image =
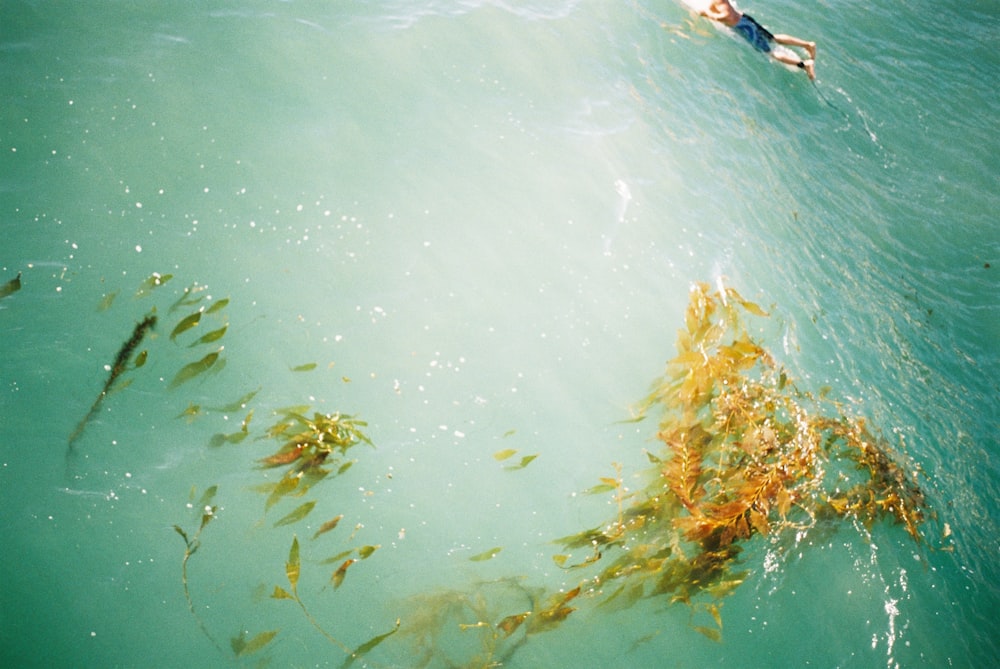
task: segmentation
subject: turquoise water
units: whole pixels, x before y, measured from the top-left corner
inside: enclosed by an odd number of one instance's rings
[[[799,3],[762,0],[744,7],[767,27],[818,41],[817,87],[672,2],[6,2],[0,20],[0,282],[21,274],[22,289],[0,300],[0,505],[5,532],[0,612],[0,665],[15,667],[211,667],[268,660],[271,666],[341,666],[345,656],[310,625],[294,604],[266,596],[282,583],[292,535],[303,539],[303,597],[317,618],[353,646],[392,628],[408,596],[508,575],[571,589],[576,582],[553,565],[551,540],[596,525],[611,511],[605,499],[580,495],[621,462],[627,472],[643,466],[656,426],[623,421],[671,356],[692,281],[722,282],[772,310],[758,336],[807,389],[828,391],[907,451],[937,513],[922,547],[892,524],[804,537],[797,551],[775,565],[760,546],[745,559],[751,576],[724,604],[721,642],[693,632],[688,608],[654,603],[616,614],[584,613],[520,648],[504,666],[984,667],[1000,663],[998,501],[1000,183],[995,3]],[[257,438],[211,447],[212,435],[238,433],[251,408],[253,431],[272,424],[274,409],[296,405],[359,415],[374,443],[342,477],[316,487],[318,508],[302,523],[272,527],[297,501],[265,512],[257,460],[275,449]],[[67,439],[87,413],[135,324],[154,308],[160,319],[147,363],[104,400],[67,457]],[[195,332],[229,326],[217,343],[188,347],[197,337],[170,329],[191,307],[169,311],[189,285],[219,307]],[[181,577],[185,545],[172,527],[198,528],[197,499],[214,484],[219,508],[187,570],[198,619],[189,612]],[[380,545],[333,590],[318,560],[352,545]],[[259,654],[233,661],[229,638],[278,628],[279,635]],[[391,637],[356,666],[412,666],[413,658]],[[225,362],[171,391],[176,370],[221,346]],[[539,456],[521,471],[505,471],[492,454],[507,448]],[[312,542],[318,524],[339,513],[343,526]],[[153,272],[173,278],[142,297],[135,294]],[[247,407],[208,412],[255,392]],[[504,548],[493,560],[467,560],[494,547]]]

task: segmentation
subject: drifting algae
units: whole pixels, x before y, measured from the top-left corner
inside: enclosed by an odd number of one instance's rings
[[[129,385],[131,378],[119,384],[119,380],[126,372],[144,367],[149,359],[151,348],[136,352],[139,347],[158,324],[157,309],[155,305],[135,327],[131,335],[121,346],[113,363],[108,368],[109,376],[86,416],[82,419],[68,439],[68,454],[72,453],[75,443],[82,437],[85,427],[97,414],[105,398],[114,390]],[[226,363],[221,357],[221,348],[181,367],[168,388],[173,389],[210,370],[217,371]],[[169,339],[175,343],[178,336],[199,323],[203,315],[220,313],[229,302],[228,298],[216,302],[209,308],[200,308],[192,314],[181,319],[172,329]],[[134,294],[134,299],[143,300],[161,292],[164,285],[172,279],[173,275],[154,272],[140,283]],[[198,303],[206,296],[201,294],[207,287],[195,285],[183,291],[182,296],[169,308],[168,315],[181,305]],[[190,346],[219,341],[227,332],[224,326],[205,335]],[[109,311],[119,290],[106,294],[99,308],[100,312]],[[201,411],[193,402],[182,414],[191,420]],[[195,300],[190,297],[195,294],[199,295]]]
[[[110,367],[109,375],[101,391],[95,400],[86,416],[82,420],[68,439],[68,446],[71,451],[74,444],[82,435],[87,423],[96,415],[102,403],[118,379],[128,368],[128,364],[133,354],[149,331],[156,325],[157,317],[151,313],[135,326],[129,339],[124,342],[119,351],[114,362]],[[137,358],[135,364],[137,368],[145,364],[148,355],[144,350]]]
[[[749,578],[750,567],[737,561],[744,545],[759,536],[781,545],[783,538],[838,519],[855,520],[869,526],[885,517],[900,522],[915,541],[921,542],[927,502],[913,475],[899,463],[885,442],[869,431],[863,420],[847,417],[835,405],[832,417],[821,414],[819,400],[795,388],[788,375],[746,331],[740,314],[767,315],[732,289],[712,293],[706,284],[694,286],[683,329],[678,333],[677,354],[637,410],[637,420],[656,414],[659,451],[646,453],[652,467],[642,475],[646,485],[632,492],[624,487],[620,464],[615,477],[602,477],[590,494],[613,494],[618,515],[602,524],[553,541],[564,550],[553,558],[559,567],[580,574],[579,586],[565,593],[527,587],[519,580],[484,583],[442,594],[437,608],[425,609],[434,597],[418,597],[411,618],[404,617],[402,635],[411,641],[418,666],[488,667],[503,664],[528,638],[556,629],[579,608],[612,612],[652,598],[689,606],[692,613],[707,614],[713,625],[692,625],[692,629],[718,642],[722,632],[721,601]],[[471,638],[461,659],[440,645],[444,628],[455,625]],[[531,605],[504,609],[500,601],[527,598]]]
[[[272,587],[270,601],[291,601],[316,632],[344,654],[344,668],[365,656],[366,667],[386,666],[366,656],[378,649],[407,656],[407,666],[489,667],[502,665],[526,643],[556,632],[581,609],[590,612],[589,622],[648,601],[688,607],[692,630],[718,642],[722,638],[722,601],[753,575],[754,566],[741,558],[747,545],[765,540],[779,553],[813,528],[846,522],[869,527],[884,519],[899,522],[914,541],[920,542],[928,505],[911,468],[861,419],[848,416],[840,406],[799,389],[789,375],[748,332],[743,317],[766,317],[764,310],[729,288],[694,285],[674,356],[647,396],[632,411],[629,422],[655,421],[656,448],[646,451],[649,468],[628,477],[619,463],[585,493],[612,496],[613,517],[551,542],[559,549],[552,557],[561,578],[572,576],[569,589],[529,583],[517,576],[423,592],[403,602],[396,624],[358,645],[349,644],[328,617],[313,612],[311,599],[324,589],[329,597],[341,597],[350,584],[369,578],[366,565],[380,544],[352,544],[363,523],[346,539],[332,532],[354,508],[310,527],[311,540],[303,546],[294,534],[281,574],[284,584]],[[225,443],[277,442],[265,452],[244,457],[244,465],[256,467],[266,481],[252,488],[265,496],[264,509],[295,504],[275,521],[255,525],[270,534],[306,525],[323,500],[318,483],[335,481],[357,462],[355,446],[371,443],[364,422],[352,415],[297,406],[273,411],[274,422],[249,441],[251,408],[238,433],[222,436]],[[211,486],[200,512],[200,525],[191,533],[175,527],[186,543],[181,572],[185,596],[200,628],[221,649],[194,606],[188,580],[189,561],[219,509],[212,502],[218,488]],[[228,644],[238,658],[270,647],[281,636],[275,628],[250,636],[243,630]],[[499,545],[467,558],[474,563],[489,562],[503,550]],[[519,451],[507,448],[492,454],[497,462],[510,462]],[[226,408],[246,410],[256,390]],[[504,469],[522,468],[535,459],[535,453]],[[326,571],[314,577],[311,565]]]
[[[4,298],[16,292],[21,289],[21,272],[18,272],[15,278],[7,281],[0,286],[0,299]]]

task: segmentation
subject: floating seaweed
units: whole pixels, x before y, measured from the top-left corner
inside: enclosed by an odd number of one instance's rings
[[[225,325],[217,329],[210,331],[188,346],[192,347],[217,341],[223,337],[226,333],[229,325]]]
[[[644,487],[627,491],[619,464],[614,477],[603,477],[586,493],[613,495],[618,514],[607,522],[554,541],[563,551],[552,558],[560,568],[586,574],[578,587],[565,593],[517,587],[530,594],[530,606],[503,608],[513,586],[470,589],[414,598],[421,613],[412,612],[401,632],[414,646],[415,665],[484,667],[502,664],[528,637],[558,629],[579,607],[594,601],[594,610],[616,611],[653,598],[689,606],[692,630],[718,642],[722,634],[721,601],[748,579],[749,572],[739,561],[744,545],[764,536],[779,548],[811,528],[845,519],[871,526],[882,519],[895,519],[919,543],[927,502],[913,474],[899,462],[887,443],[869,430],[863,420],[846,416],[837,404],[829,416],[821,410],[831,405],[798,389],[787,374],[747,332],[739,315],[767,316],[765,311],[729,288],[713,294],[705,284],[694,286],[683,329],[678,334],[677,355],[667,364],[667,371],[629,419],[634,422],[659,413],[658,451],[645,453],[652,467],[643,475]],[[446,630],[457,623],[459,630],[480,635],[478,650],[459,661],[441,646]],[[517,452],[508,448],[493,455],[501,461]],[[516,644],[505,643],[508,636],[520,631]]]
[[[517,449],[512,449],[503,449],[493,454],[494,459],[499,461],[503,461],[508,459],[517,453]]]
[[[211,521],[215,519],[219,508],[212,503],[217,493],[218,487],[214,485],[206,489],[196,505],[200,515],[200,521],[196,530],[190,534],[178,525],[173,526],[174,531],[181,536],[185,543],[185,551],[182,561],[181,570],[181,577],[185,598],[190,612],[195,619],[202,633],[221,651],[221,646],[210,632],[197,611],[189,588],[188,571],[188,564],[192,556],[197,552],[201,545],[201,534]],[[192,489],[192,499],[196,490]]]
[[[9,280],[0,286],[0,299],[4,298],[20,290],[21,288],[21,279],[22,273],[19,271],[14,279]]]
[[[148,362],[149,350],[136,351],[146,336],[159,323],[154,305],[148,315],[136,325],[131,336],[121,347],[113,364],[109,366],[110,373],[103,388],[87,414],[68,439],[69,453],[91,419],[97,414],[103,401],[113,389],[125,387],[131,380],[119,383],[120,377],[130,369],[129,362],[134,359],[132,369],[141,368]],[[222,346],[215,351],[185,365],[178,370],[168,388],[173,389],[210,370],[219,371],[226,362],[221,357]],[[169,338],[173,342],[182,333],[198,325],[203,315],[220,313],[230,301],[226,298],[215,302],[209,307],[198,307],[196,311],[177,322],[172,329]],[[143,280],[134,293],[136,299],[146,298],[172,279],[173,275],[154,272]],[[206,296],[202,294],[207,288],[196,283],[184,290],[181,296],[170,308],[170,313],[181,306],[198,304]],[[204,335],[190,346],[216,342],[226,334],[228,325],[223,326]],[[230,435],[215,435],[212,444],[235,443],[246,436],[248,416],[241,432]],[[98,308],[99,312],[110,309],[119,290],[106,293]],[[179,415],[191,421],[202,412],[199,406],[192,404]],[[248,401],[252,394],[243,399]]]
[[[152,291],[168,282],[173,278],[173,274],[162,274],[155,272],[141,283],[134,296],[137,300],[149,295]]]
[[[178,309],[185,306],[193,306],[198,304],[207,296],[203,293],[207,290],[207,286],[195,282],[183,290],[181,295],[169,308],[168,313],[172,313]]]
[[[656,420],[656,448],[644,451],[649,465],[630,489],[620,463],[583,492],[589,495],[610,495],[615,511],[603,522],[552,541],[559,551],[552,558],[563,576],[573,575],[576,586],[564,590],[529,584],[515,577],[416,595],[404,604],[404,614],[392,628],[353,648],[308,608],[300,588],[304,563],[321,565],[329,576],[322,588],[337,591],[366,576],[363,562],[379,549],[378,543],[352,547],[353,533],[343,550],[324,548],[330,558],[304,560],[297,536],[293,537],[284,568],[285,585],[275,585],[269,599],[294,601],[310,625],[345,654],[345,668],[391,638],[408,645],[407,666],[489,667],[503,665],[528,641],[559,630],[582,609],[604,615],[651,601],[688,608],[690,629],[718,642],[723,636],[722,602],[750,577],[752,567],[741,561],[748,547],[765,540],[779,552],[815,527],[834,527],[845,520],[869,527],[885,519],[898,522],[919,544],[928,504],[911,469],[862,419],[849,417],[839,405],[799,389],[786,371],[748,333],[743,316],[767,317],[763,309],[723,286],[715,293],[702,283],[693,287],[675,356],[627,421]],[[342,475],[355,463],[353,447],[367,442],[365,423],[348,414],[313,412],[308,405],[277,410],[275,423],[262,429],[259,439],[276,441],[279,445],[255,462],[260,470],[280,476],[253,488],[265,495],[264,510],[311,493],[319,482]],[[181,577],[191,613],[196,614],[187,585],[187,563],[200,544],[200,533],[215,514],[210,502],[198,531],[190,535],[176,527],[186,544]],[[229,643],[237,658],[267,646],[278,632],[274,629],[251,637],[242,632]],[[316,498],[302,501],[270,526],[280,529],[306,520],[319,504]],[[179,371],[177,385],[206,371],[216,362],[205,358]],[[314,541],[339,526],[343,513],[321,523],[312,535]],[[475,563],[489,561],[502,550],[498,546],[467,558]],[[492,455],[499,463],[514,462],[518,449],[503,449]],[[229,411],[245,408],[256,391],[227,406]],[[538,456],[529,454],[505,469],[524,468]],[[252,410],[234,439],[245,439]],[[202,413],[193,404],[182,416]],[[633,648],[656,635],[639,638]]]
[[[310,419],[296,410],[287,410],[281,414],[281,420],[267,430],[268,434],[281,439],[282,445],[277,451],[259,461],[261,468],[269,469],[286,467],[285,475],[279,482],[258,488],[269,495],[266,505],[267,509],[285,496],[293,493],[297,495],[305,494],[311,486],[332,473],[341,474],[354,462],[344,459],[348,451],[360,443],[372,443],[362,430],[367,424],[351,416],[339,413],[325,414],[315,412]]]
[[[111,308],[120,291],[116,291],[118,290],[103,294],[102,298],[97,307],[97,312],[104,312]]]
[[[538,454],[533,454],[531,455],[523,456],[517,464],[504,466],[504,469],[508,471],[513,471],[523,469],[534,460],[538,457]],[[493,454],[494,459],[501,461],[506,461],[518,453],[518,449],[503,449]]]
[[[261,650],[274,639],[280,630],[273,630],[261,632],[249,639],[246,638],[246,632],[241,630],[238,636],[232,638],[230,642],[232,650],[237,658],[248,656]]]
[[[451,588],[416,595],[405,601],[399,637],[400,642],[407,645],[407,666],[419,669],[431,666],[482,668],[503,665],[528,639],[528,623],[535,610],[541,610],[546,596],[542,588],[527,586],[521,578],[505,578],[500,580],[479,582],[465,588]]]
[[[128,368],[128,364],[133,354],[149,331],[155,326],[157,319],[156,314],[149,314],[139,323],[135,326],[129,339],[123,343],[110,369],[109,376],[86,416],[80,422],[68,439],[68,452],[72,451],[74,444],[82,435],[87,423],[96,415],[103,401],[110,391],[117,380]],[[136,363],[137,367],[145,363],[146,355],[142,353]]]
[[[180,320],[170,335],[171,342],[175,340],[177,336],[188,330],[197,326],[200,322],[203,313],[200,309]]]
[[[179,370],[169,385],[169,389],[174,389],[211,369],[219,361],[222,350],[221,348],[206,355],[199,360],[186,365]]]
[[[273,527],[279,527],[296,523],[305,518],[312,510],[315,506],[317,502],[313,500],[304,503],[274,523]]]
[[[502,547],[495,547],[477,554],[469,558],[469,561],[480,562],[490,560],[500,553],[502,551]]]
[[[290,600],[296,603],[309,623],[328,641],[342,650],[347,657],[341,667],[348,667],[395,633],[399,628],[401,622],[397,619],[394,628],[388,632],[377,635],[353,649],[323,627],[310,611],[300,596],[298,587],[301,574],[301,566],[300,547],[297,537],[293,538],[285,568],[285,575],[289,585],[288,589],[275,584],[271,598],[277,600]],[[341,564],[330,579],[335,589],[340,586],[348,568],[357,561],[350,558]]]
[[[322,524],[312,537],[315,541],[319,536],[336,528],[339,523],[343,518],[343,514],[341,514]]]

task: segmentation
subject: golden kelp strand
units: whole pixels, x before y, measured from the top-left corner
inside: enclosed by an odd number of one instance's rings
[[[642,415],[656,408],[663,412],[658,435],[663,452],[646,454],[655,468],[646,476],[649,483],[616,522],[556,541],[569,550],[604,546],[604,555],[615,555],[615,562],[595,580],[595,585],[612,580],[656,577],[654,592],[685,603],[700,592],[726,595],[743,579],[732,572],[741,544],[756,535],[774,536],[786,530],[801,531],[813,526],[820,515],[856,517],[869,525],[880,517],[896,518],[919,541],[925,499],[912,477],[892,458],[885,443],[870,433],[861,420],[820,416],[806,409],[815,400],[797,390],[764,350],[749,338],[739,319],[739,309],[758,315],[764,312],[729,288],[724,295],[709,293],[706,285],[695,286],[684,329],[678,335],[678,355],[668,363],[667,373],[642,404]],[[603,480],[596,490],[618,490],[613,480]],[[565,554],[556,557],[561,567],[570,557]],[[842,485],[846,475],[853,485]]]

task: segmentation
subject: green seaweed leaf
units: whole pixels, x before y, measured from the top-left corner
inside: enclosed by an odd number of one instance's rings
[[[518,464],[507,466],[503,468],[507,471],[513,471],[523,469],[527,466],[538,457],[538,454],[533,454],[531,455],[523,456]]]
[[[502,549],[502,547],[495,547],[488,550],[468,558],[469,561],[478,562],[486,561],[491,559],[495,557]]]
[[[297,593],[297,586],[300,574],[300,566],[299,543],[296,535],[291,545],[287,562],[286,563],[286,575],[293,593]]]
[[[207,333],[191,344],[190,344],[188,348],[214,342],[220,339],[225,335],[229,325],[225,325],[220,328]]]
[[[335,563],[340,562],[355,551],[349,549],[340,552],[319,562],[320,565],[326,565]]]
[[[265,512],[282,499],[286,495],[290,494],[297,489],[301,480],[300,476],[286,474],[281,480],[274,484],[268,497],[265,503]]]
[[[290,525],[300,521],[308,515],[316,505],[317,501],[310,501],[302,504],[292,511],[274,523],[273,527],[278,527]]]
[[[388,632],[376,636],[357,647],[341,665],[341,669],[348,669],[357,660],[365,655],[399,630],[401,621],[397,618],[394,628]]]
[[[173,528],[183,539],[188,547],[190,548],[191,542],[187,534],[180,526],[175,524]]]
[[[253,391],[247,393],[238,399],[227,404],[215,407],[210,407],[205,410],[222,413],[229,413],[241,410],[256,396],[261,389],[259,386],[258,388]]]
[[[168,274],[162,275],[158,273],[154,272],[146,279],[141,283],[135,294],[135,298],[142,298],[147,296],[155,289],[163,285],[173,278],[173,274]]]
[[[358,560],[352,559],[347,559],[334,571],[331,577],[331,582],[336,590],[340,587],[346,574],[348,568]]]
[[[207,314],[212,314],[217,312],[221,310],[227,306],[230,302],[229,298],[223,298],[210,306],[205,312]]]
[[[175,340],[177,336],[190,329],[196,327],[199,323],[203,312],[200,309],[184,318],[176,325],[170,335],[171,341]]]
[[[103,312],[110,309],[115,299],[118,295],[120,291],[114,291],[109,293],[104,294],[97,308],[97,312]],[[2,295],[2,289],[0,289],[0,298]]]
[[[356,551],[361,559],[366,559],[369,557],[377,550],[382,546],[379,545],[364,545]]]
[[[259,633],[249,640],[245,640],[245,633],[241,632],[239,636],[231,639],[231,646],[234,652],[237,657],[244,657],[250,655],[259,651],[274,639],[280,630],[272,630]]]
[[[202,509],[210,505],[218,491],[218,485],[212,485],[204,491],[196,506]]]
[[[208,354],[196,362],[190,363],[179,370],[169,385],[169,389],[174,389],[209,370],[217,363],[222,349]]]
[[[283,588],[276,585],[271,595],[271,599],[286,599],[293,600],[296,598]]]
[[[168,313],[172,313],[178,309],[185,306],[194,306],[204,299],[205,295],[201,293],[207,290],[207,286],[194,283],[192,285],[184,289],[180,297],[169,308]]]
[[[336,528],[343,516],[343,513],[322,524],[312,537],[314,540],[321,535]]]

